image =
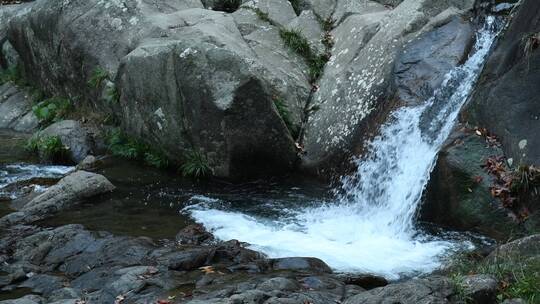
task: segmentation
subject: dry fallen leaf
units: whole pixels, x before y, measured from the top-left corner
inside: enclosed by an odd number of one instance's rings
[[[213,267],[211,266],[204,266],[199,268],[203,273],[208,274],[215,273],[215,271]]]

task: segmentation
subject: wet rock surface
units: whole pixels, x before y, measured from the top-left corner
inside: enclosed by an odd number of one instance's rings
[[[0,219],[0,227],[7,227],[16,224],[30,223],[47,217],[55,213],[71,208],[83,200],[91,198],[95,196],[113,191],[115,188],[104,176],[84,171],[76,171],[60,180],[57,184],[51,187],[25,204],[16,212],[8,215]]]
[[[510,24],[508,30],[502,35],[501,39],[487,63],[479,81],[476,91],[463,115],[464,119],[487,129],[501,139],[506,156],[514,160],[515,165],[520,163],[540,165],[540,104],[536,102],[540,89],[538,85],[540,78],[538,71],[540,67],[540,54],[539,43],[540,21],[538,17],[540,13],[540,2],[532,0],[522,1],[522,2]]]
[[[500,201],[491,195],[491,188],[495,179],[484,168],[487,159],[491,157],[499,157],[503,155],[502,148],[488,144],[483,137],[479,136],[472,130],[457,130],[447,141],[441,151],[426,191],[425,200],[421,210],[421,219],[461,230],[475,230],[498,239],[504,239],[515,233],[519,233],[524,230],[516,219],[512,217],[512,212],[504,207]]]

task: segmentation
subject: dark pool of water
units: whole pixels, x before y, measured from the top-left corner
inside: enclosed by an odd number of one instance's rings
[[[68,224],[81,224],[92,230],[103,230],[122,235],[145,236],[156,239],[173,238],[179,230],[188,225],[194,223],[192,219],[181,211],[186,207],[200,202],[197,198],[210,198],[219,199],[224,208],[251,213],[255,212],[262,216],[278,216],[276,204],[291,207],[302,204],[310,197],[319,197],[327,193],[325,188],[319,185],[307,184],[298,188],[298,183],[290,180],[274,181],[256,181],[249,183],[234,185],[220,181],[198,183],[182,178],[176,173],[157,170],[128,161],[116,159],[99,172],[108,178],[117,188],[113,193],[89,200],[73,210],[63,212],[39,223],[48,226],[58,226]],[[265,203],[274,207],[264,208]]]

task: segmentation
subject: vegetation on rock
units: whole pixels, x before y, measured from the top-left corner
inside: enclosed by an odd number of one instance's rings
[[[462,256],[454,261],[450,269],[450,274],[457,284],[457,294],[464,296],[465,294],[460,288],[459,279],[466,275],[481,274],[487,274],[492,276],[499,281],[498,296],[498,300],[502,301],[508,299],[521,298],[532,304],[540,303],[540,260],[536,257],[524,257],[517,255],[511,255],[509,256],[497,256],[494,258],[487,258],[479,260],[472,257],[468,257]],[[467,298],[462,297],[463,303],[467,303]]]
[[[326,54],[317,54],[311,47],[308,41],[299,30],[291,30],[282,28],[280,31],[280,35],[285,45],[299,55],[304,58],[304,59],[308,65],[309,70],[308,72],[310,80],[313,83],[317,81],[323,73],[324,68],[330,57]]]
[[[290,112],[287,105],[283,100],[283,99],[277,96],[273,96],[273,98],[274,104],[278,113],[284,122],[294,138],[296,138],[298,134],[298,128],[294,125],[292,121]]]
[[[65,98],[59,97],[53,97],[42,101],[33,106],[32,109],[33,112],[39,120],[42,125],[47,125],[58,121],[64,118],[71,109],[72,108],[72,104],[70,100]]]
[[[104,80],[108,79],[109,75],[109,73],[104,69],[100,67],[97,67],[93,72],[89,80],[88,81],[88,85],[93,88],[97,89],[100,88]]]
[[[37,153],[41,158],[48,160],[61,160],[65,158],[65,155],[68,148],[63,145],[61,140],[59,136],[43,136],[38,132],[31,137],[26,144],[26,148],[28,151]]]
[[[11,81],[18,85],[25,85],[23,74],[24,74],[21,65],[16,65],[18,66],[11,67],[2,71],[0,71],[0,85]]]
[[[250,10],[252,10],[257,16],[259,19],[265,22],[267,22],[273,25],[273,21],[269,18],[269,14],[265,12],[263,12],[260,8],[256,7],[248,6],[241,7]]]
[[[209,165],[206,157],[201,151],[195,150],[189,150],[185,155],[184,163],[181,165],[180,169],[184,177],[189,177],[196,178],[196,179],[210,176],[212,174],[212,170]]]
[[[148,165],[161,169],[167,168],[169,165],[168,159],[160,152],[150,148],[149,146],[139,141],[124,134],[118,129],[113,129],[108,134],[106,140],[109,151],[114,155],[120,157],[133,160],[142,160]]]

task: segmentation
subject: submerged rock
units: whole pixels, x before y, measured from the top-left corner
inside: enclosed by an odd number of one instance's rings
[[[83,171],[76,171],[60,180],[57,184],[51,187],[27,203],[17,212],[9,214],[0,219],[0,226],[5,227],[16,224],[29,223],[45,218],[61,211],[72,207],[84,200],[95,196],[113,191],[115,188],[104,176]]]

